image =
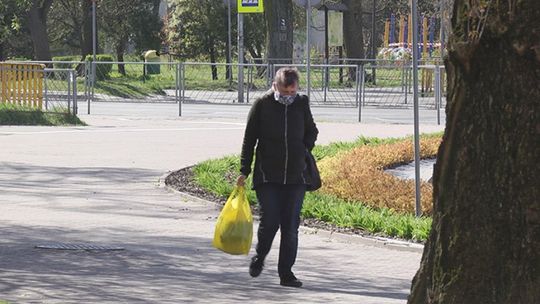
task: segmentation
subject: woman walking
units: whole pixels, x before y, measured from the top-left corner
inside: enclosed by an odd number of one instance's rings
[[[262,272],[265,258],[269,252],[277,230],[281,229],[281,239],[279,253],[278,270],[281,286],[302,287],[302,282],[296,278],[292,270],[297,255],[300,214],[307,186],[312,182],[307,171],[306,153],[314,147],[318,132],[312,116],[307,96],[298,94],[299,73],[295,68],[282,68],[276,72],[271,90],[255,101],[249,113],[242,147],[240,176],[237,181],[237,186],[243,186],[246,178],[252,172],[251,167],[255,149],[255,163],[253,171],[253,187],[256,192],[260,207],[260,223],[258,231],[258,242],[256,246],[256,255],[252,258],[249,268],[250,276],[257,277]]]

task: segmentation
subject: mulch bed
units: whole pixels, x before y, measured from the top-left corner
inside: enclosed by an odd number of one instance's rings
[[[175,189],[178,191],[189,194],[202,199],[213,202],[222,206],[226,201],[228,197],[219,196],[204,189],[194,182],[194,176],[193,167],[191,166],[173,172],[166,177],[165,182],[166,185]],[[364,230],[356,228],[344,228],[316,219],[310,219],[301,219],[301,225],[313,228],[321,229],[329,231],[365,236],[379,236],[388,238],[387,236],[372,234]],[[252,211],[254,215],[258,215],[259,213],[257,206],[252,206]],[[412,241],[410,240],[398,239],[404,241]]]

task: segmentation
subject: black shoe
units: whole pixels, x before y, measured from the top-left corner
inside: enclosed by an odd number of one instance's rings
[[[249,268],[249,273],[251,277],[258,277],[261,273],[263,269],[264,265],[264,260],[259,257],[256,254],[251,260],[251,262]]]
[[[296,278],[293,274],[291,274],[280,278],[280,285],[290,287],[295,287],[297,288],[302,287],[303,283]]]

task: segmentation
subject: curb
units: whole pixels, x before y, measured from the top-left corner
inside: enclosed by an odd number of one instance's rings
[[[300,231],[305,234],[317,234],[328,239],[341,242],[363,244],[363,245],[400,251],[405,251],[409,252],[422,253],[425,246],[421,244],[381,237],[372,237],[352,234],[348,234],[304,226],[300,226]]]
[[[329,239],[341,242],[363,244],[363,245],[400,251],[422,253],[424,248],[424,244],[415,243],[388,238],[380,237],[373,237],[330,231],[317,228],[313,228],[306,226],[300,226],[300,232],[304,234],[316,234]],[[192,195],[184,192],[179,191],[164,184],[164,180],[170,173],[170,172],[161,176],[158,182],[158,186],[169,191],[177,194],[184,198],[184,199],[209,205],[214,205],[219,210],[220,206],[215,203]],[[257,221],[257,216],[253,218]]]

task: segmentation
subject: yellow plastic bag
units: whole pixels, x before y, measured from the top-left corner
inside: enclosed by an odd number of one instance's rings
[[[235,187],[223,208],[219,216],[216,224],[213,242],[213,246],[227,253],[235,255],[243,254],[248,255],[251,246],[253,231],[253,221],[250,207],[244,187]]]

